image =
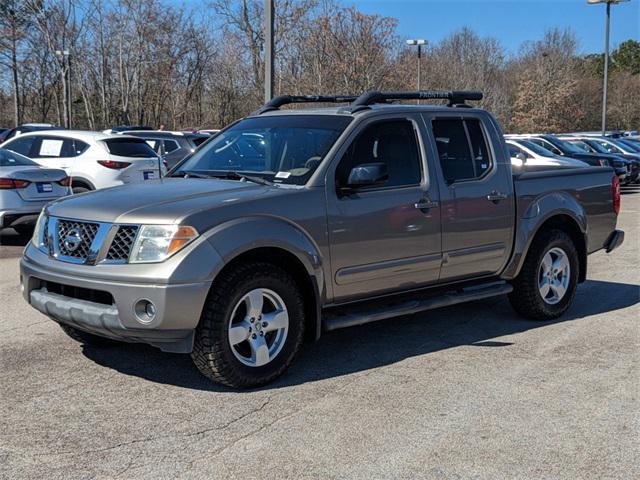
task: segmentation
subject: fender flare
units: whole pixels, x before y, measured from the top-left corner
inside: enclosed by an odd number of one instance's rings
[[[315,318],[311,323],[315,324],[315,333],[314,338],[318,338],[321,331],[321,306],[327,295],[326,290],[323,256],[319,247],[313,240],[311,236],[297,225],[286,219],[280,217],[267,215],[258,215],[238,218],[224,222],[202,234],[220,257],[223,262],[217,262],[210,275],[212,282],[224,267],[242,254],[261,248],[276,248],[284,251],[296,257],[304,268],[312,284],[315,308],[313,310]]]
[[[519,273],[523,265],[534,238],[548,221],[556,217],[567,216],[573,220],[583,237],[586,235],[588,226],[586,214],[581,204],[572,196],[564,192],[552,192],[539,197],[530,203],[527,209],[517,220],[516,231],[511,258],[501,276],[508,281],[515,278]],[[586,265],[586,255],[581,261]],[[586,271],[580,274],[585,275]]]

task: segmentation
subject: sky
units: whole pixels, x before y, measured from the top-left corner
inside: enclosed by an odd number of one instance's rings
[[[511,54],[516,53],[523,42],[541,39],[547,29],[555,27],[570,27],[579,39],[579,48],[582,53],[595,53],[604,51],[605,14],[606,6],[602,4],[589,5],[586,0],[358,0],[339,0],[345,6],[355,5],[365,13],[395,17],[399,20],[398,35],[409,38],[423,38],[431,42],[437,42],[455,30],[468,26],[482,36],[496,37]],[[631,38],[640,41],[640,0],[632,1],[611,6],[611,50],[621,42]]]

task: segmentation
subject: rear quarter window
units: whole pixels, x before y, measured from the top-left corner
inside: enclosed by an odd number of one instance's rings
[[[113,155],[127,157],[150,158],[155,158],[158,156],[152,147],[143,139],[125,138],[115,138],[103,141],[107,147],[109,153]]]

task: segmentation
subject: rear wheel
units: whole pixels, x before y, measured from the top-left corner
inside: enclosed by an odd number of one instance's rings
[[[284,373],[297,354],[302,343],[304,331],[304,303],[302,295],[292,275],[277,266],[267,263],[256,262],[242,265],[222,274],[212,287],[197,329],[192,358],[199,370],[210,379],[237,388],[255,387],[272,381]]]
[[[558,230],[551,230],[543,233],[535,239],[526,258],[520,274],[513,282],[514,290],[509,295],[510,303],[518,313],[527,318],[537,320],[548,320],[556,318],[563,314],[571,305],[576,291],[579,268],[578,254],[572,240],[565,232]]]
[[[109,339],[88,333],[65,324],[59,324],[61,328],[69,337],[78,342],[84,344],[97,347],[106,347],[114,345],[118,343],[116,340]]]
[[[73,195],[74,194],[78,194],[87,192],[92,190],[84,186],[78,186],[80,185],[77,186],[72,186]]]

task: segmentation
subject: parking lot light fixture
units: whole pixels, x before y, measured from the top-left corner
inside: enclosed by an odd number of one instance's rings
[[[611,8],[611,4],[616,4],[631,1],[629,0],[587,0],[587,4],[595,4],[606,3],[605,32],[605,47],[604,64],[603,87],[602,116],[601,128],[603,137],[606,132],[607,93],[608,87],[608,74],[609,52],[610,22]]]
[[[421,89],[421,58],[422,46],[426,45],[426,40],[422,39],[408,39],[405,44],[412,46],[417,46],[417,90],[420,91]]]

